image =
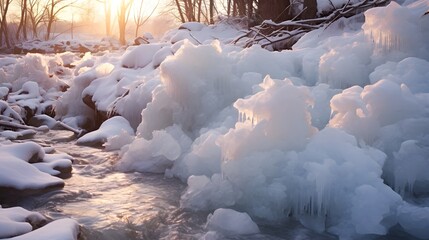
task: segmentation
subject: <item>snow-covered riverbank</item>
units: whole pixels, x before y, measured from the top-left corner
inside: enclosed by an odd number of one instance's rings
[[[76,143],[102,146],[119,154],[119,159],[114,165],[115,171],[161,173],[168,177],[175,177],[187,183],[187,188],[181,195],[180,208],[191,211],[212,212],[207,223],[207,234],[202,239],[221,239],[227,236],[258,232],[253,222],[264,225],[280,225],[292,219],[317,232],[326,232],[345,239],[387,234],[398,229],[408,237],[428,239],[429,215],[428,195],[429,191],[429,110],[429,15],[424,13],[429,9],[428,0],[422,0],[369,9],[363,17],[339,20],[328,28],[315,30],[303,36],[291,51],[270,52],[257,46],[244,48],[229,43],[240,34],[237,27],[222,24],[207,27],[193,22],[167,33],[160,42],[130,47],[125,51],[93,55],[88,53],[81,58],[72,52],[47,56],[31,54],[18,58],[0,58],[0,89],[2,121],[15,124],[15,130],[35,116],[39,124],[25,131],[1,132],[2,138],[17,139],[54,127],[66,127],[80,134],[80,129],[97,130],[81,137]],[[240,219],[245,225],[224,226],[227,219]],[[1,153],[7,153],[7,141],[2,143]],[[0,175],[9,176],[4,170]]]

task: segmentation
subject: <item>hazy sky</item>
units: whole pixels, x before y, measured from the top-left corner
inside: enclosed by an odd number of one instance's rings
[[[143,15],[149,15],[156,8],[154,15],[156,15],[165,5],[168,0],[143,0]],[[95,0],[78,0],[78,4],[81,4],[85,6],[89,6],[88,5],[94,9],[94,16],[98,19],[102,19],[104,16],[104,10],[102,4]],[[83,14],[85,14],[83,10],[76,9],[70,8],[63,12],[61,18],[65,20],[71,20],[73,15],[74,20],[79,20]],[[110,0],[112,4],[112,18],[116,17],[116,13],[120,3],[120,0]],[[131,8],[135,11],[139,11],[139,5],[141,0],[135,0],[134,6]],[[130,19],[131,21],[132,16],[131,14]]]

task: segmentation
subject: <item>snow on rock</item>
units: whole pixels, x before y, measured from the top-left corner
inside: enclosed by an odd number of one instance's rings
[[[8,89],[10,88],[4,87],[0,87],[0,100],[5,100],[10,90]]]
[[[155,68],[159,67],[162,62],[169,56],[173,55],[173,54],[172,50],[170,46],[166,46],[162,48],[154,54],[152,62],[153,67]]]
[[[20,130],[14,131],[8,130],[4,130],[0,132],[0,137],[2,137],[8,140],[25,139],[27,139],[33,137],[37,132],[37,131],[29,129],[25,130]]]
[[[18,59],[15,64],[3,66],[0,71],[5,74],[1,79],[1,85],[10,89],[5,95],[2,93],[2,98],[5,101],[26,121],[36,114],[52,114],[54,101],[58,99],[63,91],[68,87],[67,82],[73,73],[69,68],[65,66],[61,57],[57,55],[51,56],[45,56],[38,54],[28,54]],[[2,92],[4,92],[4,87],[2,87]]]
[[[98,130],[89,133],[81,137],[77,140],[77,144],[84,145],[90,145],[92,146],[101,145],[106,142],[110,137],[124,133],[124,132],[130,136],[134,136],[134,131],[127,120],[120,116],[116,116],[109,119],[102,124]]]
[[[226,235],[246,235],[259,233],[259,229],[255,222],[254,223],[247,213],[238,212],[231,209],[226,209],[220,208],[215,210],[213,214],[210,214],[207,218],[206,229],[213,231],[218,231]]]
[[[27,240],[39,239],[62,240],[77,240],[79,233],[79,227],[78,223],[74,220],[65,218],[66,219],[62,219],[56,220],[40,228],[25,234],[15,237],[9,239],[12,240]]]
[[[0,100],[0,114],[1,120],[5,120],[9,122],[24,123],[23,119],[22,118],[19,114],[19,113],[14,110],[6,101]]]
[[[9,154],[26,162],[32,163],[41,162],[45,155],[45,153],[41,146],[33,142],[26,142],[24,143],[15,144],[3,145],[1,146],[1,150],[8,153]]]
[[[45,54],[50,53],[76,52],[78,53],[93,52],[97,52],[109,50],[116,50],[120,48],[119,42],[111,39],[101,39],[101,41],[87,40],[83,39],[75,40],[79,38],[72,39],[65,37],[56,38],[48,41],[42,41],[38,39],[31,40],[14,45],[13,54],[32,53],[41,53]]]
[[[216,39],[221,41],[224,43],[230,43],[237,37],[241,34],[240,30],[244,29],[245,27],[230,23],[226,20],[227,21],[221,21],[214,25],[204,25],[200,23],[191,22],[182,24],[178,29],[171,30],[165,34],[162,40],[166,42],[175,43],[179,43],[186,40],[195,44],[199,44],[208,43]]]
[[[51,189],[60,188],[64,186],[64,181],[59,178],[50,175],[58,175],[61,173],[71,173],[71,160],[60,160],[49,158],[45,161],[43,160],[46,156],[45,152],[41,146],[32,142],[27,142],[25,143],[18,143],[0,144],[0,152],[2,156],[0,160],[0,191],[2,194],[0,195],[1,201],[6,201],[14,198],[33,194],[48,191]],[[39,171],[40,167],[43,171]]]
[[[91,69],[88,69],[74,79],[68,91],[64,93],[60,99],[56,103],[56,117],[61,120],[68,125],[77,128],[81,128],[84,126],[89,129],[94,127],[94,114],[93,110],[83,102],[82,97],[83,99],[82,93],[84,89],[90,85],[90,83],[96,79],[106,76],[111,73],[114,67],[111,63],[102,63]],[[94,65],[95,60],[88,56],[88,59],[84,61],[91,61]]]
[[[145,44],[139,46],[133,47],[129,47],[124,55],[122,59],[121,64],[123,67],[132,68],[141,68],[145,67],[150,63],[153,61],[154,55],[166,45],[167,44]]]
[[[65,85],[53,72],[66,69],[62,67],[62,61],[55,56],[53,57],[46,57],[40,54],[27,54],[22,58],[18,59],[18,63],[13,66],[13,71],[8,78],[9,82],[13,83],[12,91],[17,91],[21,89],[22,85],[28,81],[33,81],[38,83],[43,89],[47,91],[51,88],[59,89]]]
[[[30,81],[24,83],[21,87],[19,91],[10,94],[8,98],[8,100],[14,102],[31,99],[36,99],[40,101],[41,96],[39,90],[39,86],[36,82]]]
[[[206,28],[206,25],[198,22],[186,22],[188,23],[184,23],[179,26],[179,29],[185,29],[191,31],[201,31],[205,26]]]
[[[0,207],[0,237],[1,239],[13,237],[28,233],[32,231],[33,227],[39,227],[44,225],[49,220],[39,213],[31,212],[20,207],[4,208]]]

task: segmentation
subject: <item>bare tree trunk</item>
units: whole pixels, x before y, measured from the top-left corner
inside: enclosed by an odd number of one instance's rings
[[[201,22],[202,8],[202,0],[199,0],[198,3],[198,17],[197,21],[200,22]]]
[[[72,6],[76,1],[77,0],[51,0],[45,5],[45,9],[47,20],[47,30],[45,38],[47,40],[51,39],[50,38],[51,32],[52,30],[53,24],[57,19],[58,15],[65,9]]]
[[[185,20],[183,12],[179,2],[179,0],[175,0],[176,5],[181,19],[182,24],[183,23],[185,23]]]
[[[210,0],[209,3],[210,19],[210,24],[214,24],[214,0]]]
[[[301,18],[304,19],[312,19],[317,17],[317,0],[304,0],[304,5],[305,11],[302,13]]]
[[[7,14],[9,9],[10,3],[13,1],[11,0],[8,0],[4,1],[0,1],[1,5],[0,7],[1,13],[0,32],[0,45],[2,45],[3,41],[3,37],[1,36],[4,36],[4,42],[5,42],[7,47],[10,48],[10,43],[8,30],[7,21]]]
[[[276,22],[280,22],[284,21],[292,19],[291,18],[291,17],[288,10],[290,8],[290,4],[289,0],[259,0],[259,4],[258,9],[259,14],[262,19],[270,19]]]
[[[131,6],[133,2],[133,0],[121,0],[119,12],[118,10],[118,17],[119,37],[119,41],[121,45],[126,45],[126,27],[130,13]]]
[[[27,19],[27,0],[21,0],[21,13],[20,22],[15,36],[17,40],[19,40],[21,31],[22,29],[22,35],[25,41],[26,39],[27,41],[27,33],[26,29]]]
[[[55,0],[51,0],[51,3],[47,5],[48,13],[48,17],[47,30],[45,38],[45,40],[49,40],[50,38],[50,34],[52,29],[52,25],[54,21],[54,17]]]
[[[105,21],[106,35],[109,36],[111,35],[111,2],[107,1],[105,4]]]
[[[31,28],[33,35],[33,37],[38,37],[38,27],[40,23],[41,23],[45,16],[46,11],[46,7],[44,4],[42,7],[42,4],[40,0],[26,0],[28,1],[28,5],[27,7],[28,11],[27,15],[31,24]]]
[[[253,18],[253,0],[247,0],[247,16],[249,20]]]

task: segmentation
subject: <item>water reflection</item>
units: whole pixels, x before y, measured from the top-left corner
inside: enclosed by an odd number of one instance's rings
[[[101,149],[74,145],[74,136],[68,131],[51,131],[37,136],[34,141],[44,146],[53,146],[57,151],[66,153],[74,157],[73,176],[65,181],[67,186],[62,190],[55,191],[44,195],[25,199],[19,204],[24,207],[38,211],[52,218],[70,217],[76,219],[83,227],[83,234],[82,239],[157,239],[161,238],[170,239],[191,239],[201,235],[204,231],[203,227],[207,213],[186,213],[179,208],[180,195],[186,186],[177,179],[168,179],[158,174],[124,173],[115,172],[113,166],[118,157],[112,152],[106,152]]]

